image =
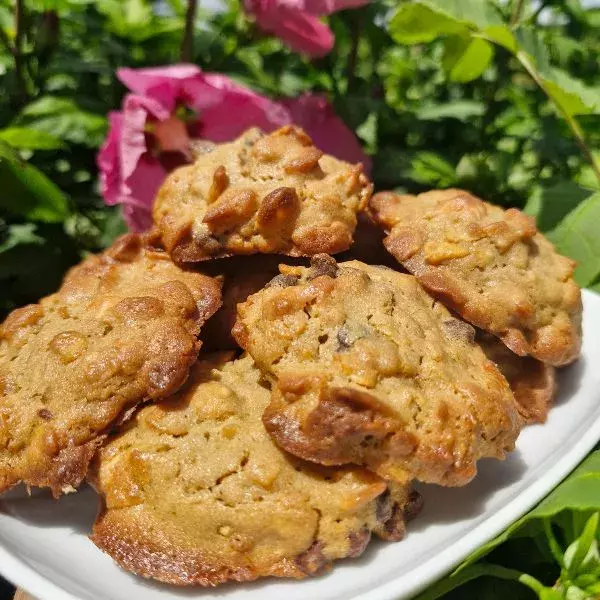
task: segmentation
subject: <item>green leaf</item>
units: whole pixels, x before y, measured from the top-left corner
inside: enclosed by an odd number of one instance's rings
[[[493,46],[483,39],[456,35],[450,37],[445,40],[442,62],[443,66],[447,73],[450,80],[456,82],[469,82],[479,77],[489,65],[494,53]]]
[[[419,183],[432,186],[447,187],[453,185],[456,181],[456,172],[454,167],[447,161],[438,154],[431,152],[420,152],[415,155],[411,162],[409,177]]]
[[[73,100],[51,96],[45,96],[26,106],[14,122],[19,125],[24,125],[29,129],[46,134],[67,142],[84,145],[96,149],[103,141],[107,127],[107,120],[105,116],[82,110]]]
[[[506,25],[493,25],[485,28],[483,31],[483,37],[503,47],[513,53],[515,53],[517,49],[517,42],[513,33]]]
[[[496,27],[502,26],[502,22],[493,3],[487,0],[421,0],[414,2],[407,2],[402,4],[391,19],[389,27],[390,34],[398,42],[404,44],[413,44],[429,42],[443,35],[458,34],[466,34],[468,30],[478,31],[490,28],[493,34]]]
[[[414,44],[430,42],[443,35],[465,32],[465,26],[451,17],[445,15],[420,2],[412,2],[401,5],[391,20],[389,27],[390,33],[394,40],[403,44]]]
[[[564,181],[549,187],[536,187],[527,202],[524,208],[524,212],[536,218],[537,226],[543,233],[554,229],[567,214],[577,206],[591,194],[590,190],[585,189],[578,185],[569,181]]]
[[[595,281],[600,274],[600,235],[598,235],[598,225],[600,221],[600,193],[595,193],[580,204],[566,216],[560,224],[548,236],[560,252],[576,260],[578,265],[575,271],[575,280],[582,286],[586,286]]]
[[[435,121],[447,118],[453,118],[463,122],[467,122],[474,117],[482,116],[485,111],[484,103],[471,100],[453,100],[445,103],[426,105],[416,111],[416,115],[419,120],[430,121]]]
[[[596,111],[600,108],[600,92],[596,89],[590,88],[564,71],[556,68],[552,68],[541,72],[547,90],[550,96],[570,115],[590,114]]]
[[[40,171],[30,164],[22,160],[14,150],[4,142],[0,142],[0,188],[2,192],[0,196],[0,209],[4,210],[11,214],[21,216],[34,221],[53,222],[62,222],[68,214],[68,203],[61,190]]]
[[[0,254],[6,252],[19,245],[24,244],[43,244],[45,240],[36,233],[37,227],[34,223],[27,223],[25,224],[13,224],[8,226],[8,230],[3,240],[0,244]]]
[[[49,133],[25,127],[10,127],[0,130],[0,140],[5,142],[15,148],[21,149],[38,150],[53,150],[63,147],[61,140]]]

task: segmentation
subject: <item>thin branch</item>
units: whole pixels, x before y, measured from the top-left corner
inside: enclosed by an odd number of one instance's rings
[[[15,29],[15,35],[14,50],[13,54],[15,66],[15,73],[19,98],[20,101],[25,101],[27,97],[27,88],[24,70],[24,64],[22,50],[22,45],[24,30],[24,0],[16,0],[14,17]]]
[[[521,52],[517,52],[516,57],[528,73],[555,106],[564,119],[572,133],[575,140],[584,155],[590,164],[595,175],[600,184],[600,163],[587,145],[583,131],[578,122],[549,91],[543,79],[541,78],[525,53]]]
[[[185,17],[185,25],[180,52],[180,58],[181,62],[191,62],[193,58],[193,43],[196,13],[197,11],[197,0],[188,0]]]
[[[360,41],[363,21],[362,16],[358,15],[353,19],[351,35],[351,48],[348,56],[347,71],[347,90],[349,91],[353,85],[355,79],[355,75],[358,53],[358,48]]]
[[[524,0],[516,0],[515,5],[513,12],[511,16],[510,23],[511,26],[515,26],[519,21],[525,4]]]

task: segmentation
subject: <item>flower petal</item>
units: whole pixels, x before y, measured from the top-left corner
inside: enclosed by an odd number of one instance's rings
[[[361,162],[365,168],[366,173],[370,172],[372,164],[371,158],[365,154],[355,134],[335,113],[332,107],[324,95],[307,93],[297,98],[284,100],[282,103],[289,109],[294,123],[302,127],[312,138],[316,146],[325,152],[343,160],[353,163]]]
[[[255,15],[257,23],[263,30],[274,34],[280,38],[295,51],[306,54],[312,57],[320,57],[326,55],[333,48],[334,36],[330,29],[315,16],[299,8],[294,4],[280,0],[252,0],[245,3],[248,10]]]
[[[158,101],[167,111],[173,111],[177,101],[182,95],[189,81],[200,80],[202,71],[196,65],[188,64],[178,64],[172,66],[141,69],[122,68],[117,71],[117,75],[121,82],[133,92],[141,96],[146,96]]]
[[[121,175],[119,155],[119,142],[121,135],[123,124],[123,114],[117,111],[114,111],[108,114],[109,122],[109,131],[106,139],[102,145],[97,156],[96,162],[99,170],[100,186],[101,193],[105,200],[106,204],[113,205],[118,202]]]
[[[370,0],[303,0],[304,5],[303,9],[307,12],[318,15],[327,15],[342,10],[360,7],[369,4]]]

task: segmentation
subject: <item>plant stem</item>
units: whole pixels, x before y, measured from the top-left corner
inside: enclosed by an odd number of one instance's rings
[[[524,5],[524,0],[516,0],[513,12],[510,21],[510,25],[513,26],[519,22]]]
[[[183,62],[191,62],[193,58],[193,44],[194,30],[197,7],[197,0],[188,0],[185,18],[185,25],[180,52],[180,60]]]
[[[516,57],[528,73],[555,106],[567,124],[572,133],[573,137],[591,166],[595,176],[600,184],[600,163],[593,154],[586,142],[583,131],[577,121],[551,93],[548,89],[544,81],[540,76],[526,54],[520,51],[516,53]]]
[[[20,102],[25,102],[27,97],[27,88],[24,71],[24,66],[22,50],[22,45],[24,29],[24,5],[23,0],[16,0],[14,16],[15,30],[15,35],[14,50],[13,54],[15,66],[15,74],[17,82],[18,97]]]
[[[349,91],[353,84],[355,79],[356,63],[357,65],[358,47],[360,42],[362,26],[362,17],[358,16],[353,19],[351,37],[351,48],[348,56],[347,71],[347,90]]]

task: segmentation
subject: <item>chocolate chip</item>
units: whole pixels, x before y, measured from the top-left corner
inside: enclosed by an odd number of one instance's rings
[[[424,502],[422,495],[418,491],[414,490],[410,492],[408,500],[403,510],[404,518],[407,522],[413,519],[421,512]]]
[[[299,277],[292,275],[287,275],[281,274],[276,276],[267,283],[265,287],[288,287],[296,285],[298,282]]]
[[[315,541],[308,550],[299,555],[296,559],[296,563],[303,572],[307,574],[315,574],[322,570],[329,563],[323,552],[323,546],[321,542]]]
[[[51,412],[48,409],[44,408],[38,411],[38,414],[42,419],[47,420],[51,420],[53,416]]]
[[[363,528],[358,531],[351,533],[349,536],[349,548],[348,557],[354,558],[360,556],[364,551],[368,545],[371,538],[371,532],[368,528]]]
[[[474,343],[476,331],[470,324],[458,319],[450,319],[441,323],[449,336],[454,339],[458,339],[470,344]]]
[[[322,253],[316,255],[311,258],[311,267],[307,278],[310,280],[320,276],[328,276],[334,278],[337,276],[338,268],[337,264],[334,258],[333,258],[327,254]]]

